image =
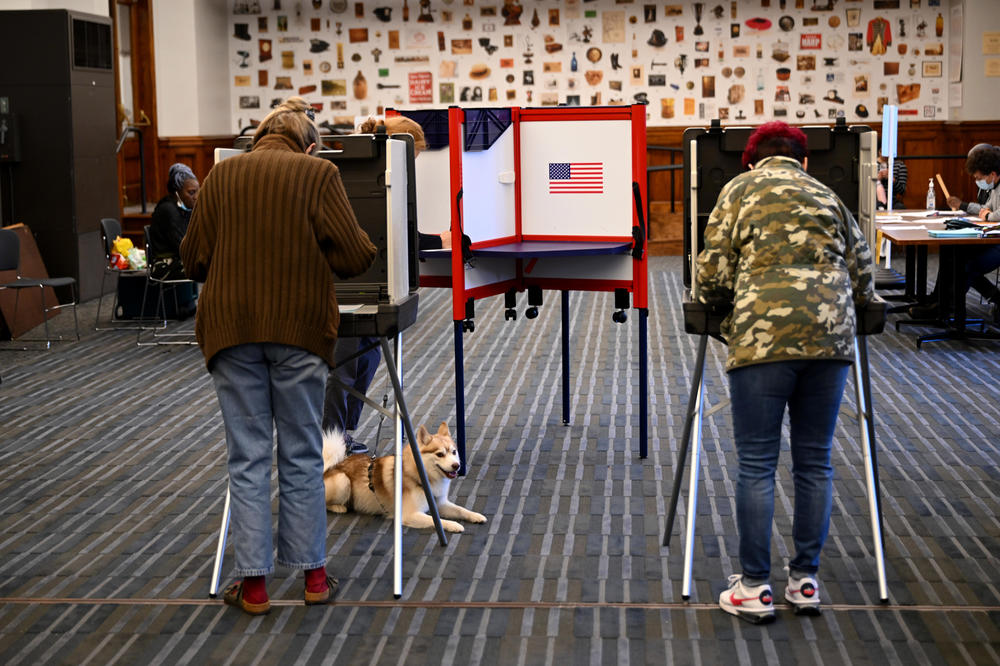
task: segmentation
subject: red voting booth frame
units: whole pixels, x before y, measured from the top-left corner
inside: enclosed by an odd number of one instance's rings
[[[528,291],[530,306],[541,304],[541,290],[561,291],[562,317],[562,372],[563,424],[569,424],[569,291],[615,292],[615,323],[626,322],[625,308],[636,309],[639,332],[639,456],[646,459],[648,446],[648,304],[647,227],[643,215],[646,196],[646,105],[615,107],[509,108],[513,137],[514,234],[499,237],[471,239],[471,259],[490,257],[513,261],[513,275],[487,284],[466,285],[466,262],[470,255],[462,249],[463,222],[477,203],[463,198],[463,129],[467,112],[458,106],[447,109],[448,125],[450,231],[454,241],[450,256],[450,275],[421,273],[420,286],[452,289],[456,376],[456,441],[462,462],[461,474],[466,471],[464,365],[463,334],[474,330],[474,301],[503,294],[510,314],[517,292]],[[580,141],[588,140],[586,123],[596,121],[626,121],[631,145],[627,171],[607,175],[618,180],[618,185],[630,190],[629,211],[622,210],[613,234],[546,234],[523,230],[524,201],[522,195],[522,129],[530,123],[580,123]],[[631,261],[631,274],[597,277],[571,274],[555,276],[531,275],[536,262],[563,262],[586,257],[586,261],[603,261],[602,255],[610,262]],[[418,199],[432,194],[421,189]],[[619,181],[627,175],[629,183]]]

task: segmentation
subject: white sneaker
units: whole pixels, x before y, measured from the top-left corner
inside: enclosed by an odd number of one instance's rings
[[[729,576],[729,587],[720,595],[719,604],[723,610],[754,624],[764,624],[773,621],[775,617],[771,586],[767,583],[749,588],[742,583],[742,573]]]
[[[820,614],[820,597],[818,589],[818,580],[813,576],[806,575],[799,578],[794,578],[790,576],[784,593],[785,600],[793,606],[796,615],[806,615],[815,616]]]

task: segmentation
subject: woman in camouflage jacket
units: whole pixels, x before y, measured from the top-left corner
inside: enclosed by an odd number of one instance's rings
[[[820,552],[827,535],[832,501],[831,443],[849,366],[854,357],[855,307],[870,300],[873,294],[872,259],[865,238],[853,217],[836,194],[806,173],[806,137],[801,131],[779,122],[764,124],[750,137],[742,162],[751,169],[725,185],[705,229],[705,249],[698,258],[695,295],[704,302],[730,300],[734,309],[722,326],[728,345],[728,369],[735,441],[739,462],[736,503],[742,574],[731,576],[730,586],[719,599],[723,610],[757,623],[774,619],[770,585],[770,546],[774,499],[774,476],[778,462],[782,422],[786,405],[789,411],[795,500],[793,532],[794,550],[785,597],[799,613],[816,613],[819,609],[817,572]]]

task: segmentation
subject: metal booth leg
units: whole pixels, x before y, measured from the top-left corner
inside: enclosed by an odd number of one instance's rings
[[[464,391],[464,363],[463,340],[463,322],[455,319],[454,326],[456,389],[456,443],[461,463],[459,475],[464,476],[466,472],[465,408]]]
[[[420,454],[419,446],[412,426],[412,422],[406,405],[396,365],[387,338],[382,337],[381,343],[388,374],[392,382],[395,394],[396,404],[414,459],[428,505],[428,510],[432,517],[442,546],[447,545],[447,540],[425,470]],[[396,345],[401,344],[397,336]],[[401,494],[395,497],[400,498]]]
[[[701,390],[708,336],[701,334],[692,378],[692,382],[679,451],[675,469],[675,475],[667,517],[666,527],[662,543],[663,547],[669,547],[672,533],[683,475],[683,471],[690,444],[691,429]]]
[[[224,557],[224,553],[226,545],[231,509],[230,505],[231,497],[229,487],[227,482],[227,489],[225,499],[221,526],[218,541],[209,593],[210,598],[216,599],[219,586]]]
[[[685,533],[684,558],[682,589],[682,599],[686,600],[690,599],[692,578],[695,525],[697,510],[697,492],[699,479],[703,413],[703,400],[704,388],[703,375],[700,373],[697,389],[692,426],[695,440],[692,448],[689,481],[689,490],[687,514]],[[704,354],[701,358],[702,368],[704,363]]]
[[[867,493],[869,502],[869,516],[872,529],[880,599],[882,603],[888,603],[888,596],[884,558],[884,543],[882,529],[882,515],[880,499],[874,433],[870,400],[870,387],[866,344],[864,336],[857,336],[855,344],[854,381],[856,390],[857,416],[861,435]]]
[[[649,313],[648,308],[640,308],[639,313],[639,399],[640,429],[639,436],[640,458],[645,459],[648,454],[648,317]]]
[[[562,343],[562,391],[563,425],[568,425],[570,422],[570,372],[569,367],[570,361],[569,357],[570,343],[569,329],[570,325],[569,316],[569,292],[564,289],[561,293]]]
[[[402,437],[403,431],[401,403],[401,393],[396,393],[397,399],[395,403],[393,423],[394,484],[393,535],[394,543],[393,584],[394,598],[399,599],[402,595],[402,475],[403,460]],[[403,367],[401,333],[397,333],[393,339],[393,343],[395,354],[396,370],[402,373]],[[414,459],[420,461],[418,468],[423,472],[422,461],[415,452]],[[428,498],[429,505],[435,508],[432,499]],[[425,483],[425,493],[428,487]]]

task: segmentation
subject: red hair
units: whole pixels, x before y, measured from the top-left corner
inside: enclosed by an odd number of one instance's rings
[[[746,168],[764,158],[769,156],[780,155],[791,157],[801,162],[808,154],[806,135],[799,129],[780,121],[772,121],[759,126],[755,132],[750,136],[742,157],[742,166]]]

